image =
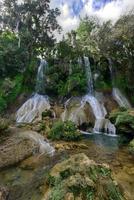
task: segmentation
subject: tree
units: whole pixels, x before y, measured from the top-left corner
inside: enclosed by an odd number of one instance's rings
[[[1,11],[2,15],[1,21],[2,27],[0,28],[4,29],[8,29],[7,28],[13,32],[18,36],[18,46],[19,46],[23,43],[25,43],[27,47],[29,55],[29,62],[33,56],[36,55],[43,54],[46,48],[53,45],[54,41],[55,41],[53,32],[60,29],[60,27],[57,22],[57,17],[60,13],[58,9],[57,8],[53,9],[50,8],[50,0],[24,0],[20,1],[16,0],[4,0],[3,5],[3,7]]]
[[[94,36],[95,33],[99,27],[100,26],[99,23],[98,19],[93,17],[86,17],[80,21],[80,24],[76,32],[77,32],[77,44],[81,50],[82,50],[84,54],[90,54],[95,57],[99,53],[98,50],[99,52],[98,46],[96,40],[96,38]]]

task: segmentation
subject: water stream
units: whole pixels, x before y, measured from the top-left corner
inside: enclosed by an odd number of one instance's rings
[[[115,135],[116,133],[116,129],[114,125],[107,119],[105,118],[107,114],[107,112],[102,102],[101,104],[96,97],[94,95],[93,79],[92,76],[91,68],[90,64],[89,59],[88,57],[84,57],[84,61],[86,69],[87,80],[88,90],[87,89],[88,93],[83,97],[83,102],[88,102],[90,105],[93,111],[94,115],[96,119],[93,131],[97,133],[102,132],[106,132],[104,133]]]
[[[47,63],[45,60],[41,60],[40,64],[38,68],[37,79],[36,81],[35,94],[22,105],[19,109],[16,114],[16,119],[17,123],[29,123],[41,120],[42,114],[43,111],[48,110],[50,109],[50,105],[49,103],[48,96],[46,95],[41,95],[45,93],[45,72],[47,67]]]
[[[113,97],[120,107],[130,108],[132,107],[130,103],[126,97],[120,90],[120,89],[115,86],[116,71],[115,70],[113,66],[112,60],[110,58],[108,59],[109,63],[109,69],[111,76],[111,80],[113,88],[112,93]]]

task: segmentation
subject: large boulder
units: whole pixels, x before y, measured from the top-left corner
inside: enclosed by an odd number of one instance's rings
[[[113,111],[110,115],[110,119],[115,125],[117,129],[117,132],[120,133],[125,133],[130,135],[134,135],[134,111],[133,109],[129,110],[124,110],[126,109],[122,108],[120,110],[118,109]]]
[[[38,147],[37,143],[32,140],[31,140],[27,138],[20,137],[17,135],[18,136],[13,136],[9,138],[0,145],[0,168],[6,167],[12,165],[13,165],[26,158],[32,155],[34,153],[32,152],[38,151]]]
[[[0,144],[0,168],[6,167],[12,165],[13,165],[27,158],[36,153],[49,155],[49,156],[53,155],[54,151],[55,151],[54,149],[48,142],[44,141],[44,137],[37,133],[38,132],[30,131],[26,131],[22,132],[19,132],[12,135],[6,140]]]
[[[122,200],[124,199],[117,185],[111,176],[111,172],[108,166],[104,165],[100,165],[89,159],[85,154],[81,153],[81,154],[72,155],[70,158],[62,162],[55,165],[50,172],[47,179],[46,185],[44,188],[45,193],[43,198],[41,199],[44,200],[56,200],[54,199],[63,200],[87,200],[91,199],[98,200],[103,199],[108,200],[113,199]],[[48,188],[47,190],[45,189]],[[43,193],[43,188],[42,191]]]
[[[73,97],[66,102],[65,110],[62,114],[62,120],[65,121],[69,120],[74,122],[77,126],[81,126],[83,124],[91,124],[93,126],[95,121],[95,117],[92,110],[91,106],[87,103],[82,104],[81,100],[83,99],[77,97]]]

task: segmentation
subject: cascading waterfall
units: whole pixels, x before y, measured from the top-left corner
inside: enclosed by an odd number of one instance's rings
[[[51,108],[49,103],[48,96],[44,95],[40,95],[39,93],[44,94],[45,86],[45,79],[44,74],[45,76],[45,70],[47,66],[47,62],[45,60],[41,60],[38,70],[37,76],[36,87],[36,93],[22,105],[22,107],[17,111],[16,118],[17,123],[29,123],[34,122],[37,120],[41,120],[42,118],[42,112]],[[30,139],[35,141],[39,146],[39,152],[44,154],[53,155],[54,151],[55,151],[54,149],[48,142],[44,141],[44,140],[43,136],[40,135],[35,132],[34,133],[29,131],[27,133],[23,133],[22,135],[23,137],[27,137]]]
[[[48,65],[46,61],[42,59],[39,66],[37,76],[36,85],[35,89],[37,93],[42,94],[43,93],[44,95],[45,89],[45,72],[47,68]]]
[[[20,136],[21,137],[25,139],[25,138],[28,139],[29,139],[35,142],[39,147],[39,152],[40,154],[44,154],[48,155],[53,156],[53,155],[55,151],[55,150],[48,142],[44,141],[44,137],[41,135],[33,131],[27,131],[23,132],[19,134]]]
[[[89,58],[85,56],[84,57],[84,62],[86,70],[87,82],[88,89],[87,90],[91,97],[92,96],[93,96],[94,91],[93,82],[92,74],[90,65]]]
[[[25,102],[17,112],[16,115],[16,119],[17,123],[29,123],[41,120],[42,114],[43,111],[48,110],[50,109],[50,105],[49,103],[48,96],[40,94],[44,94],[45,86],[45,76],[44,78],[45,71],[47,67],[47,62],[45,60],[41,60],[40,64],[38,68],[37,78],[35,90],[36,92],[32,97]]]
[[[120,88],[115,87],[114,78],[116,73],[114,72],[112,60],[110,58],[108,59],[109,63],[109,68],[111,76],[111,79],[113,87],[112,93],[113,97],[120,107],[130,108],[132,107],[130,103],[123,93],[118,89]]]
[[[112,93],[115,100],[118,104],[120,107],[131,108],[131,105],[127,99],[121,92],[118,88],[113,88],[113,92]]]
[[[93,96],[94,92],[93,82],[91,69],[89,59],[88,57],[84,57],[84,60],[86,69],[88,90],[88,94],[83,97],[83,101],[89,103],[93,111],[94,115],[96,119],[94,128],[94,132],[105,132],[109,134],[115,135],[116,133],[116,129],[114,125],[107,119],[105,119],[105,117],[107,114],[107,112],[103,104],[99,102],[95,96],[94,95]]]

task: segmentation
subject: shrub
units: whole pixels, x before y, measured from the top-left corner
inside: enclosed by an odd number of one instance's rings
[[[7,120],[5,119],[0,118],[0,132],[5,132],[8,128],[9,124]]]
[[[77,129],[77,128],[73,122],[69,121],[64,122],[60,121],[59,121],[55,123],[54,124],[49,134],[49,138],[51,138],[53,140],[58,140],[62,139],[60,140],[71,141],[75,141],[81,139],[81,134]]]

